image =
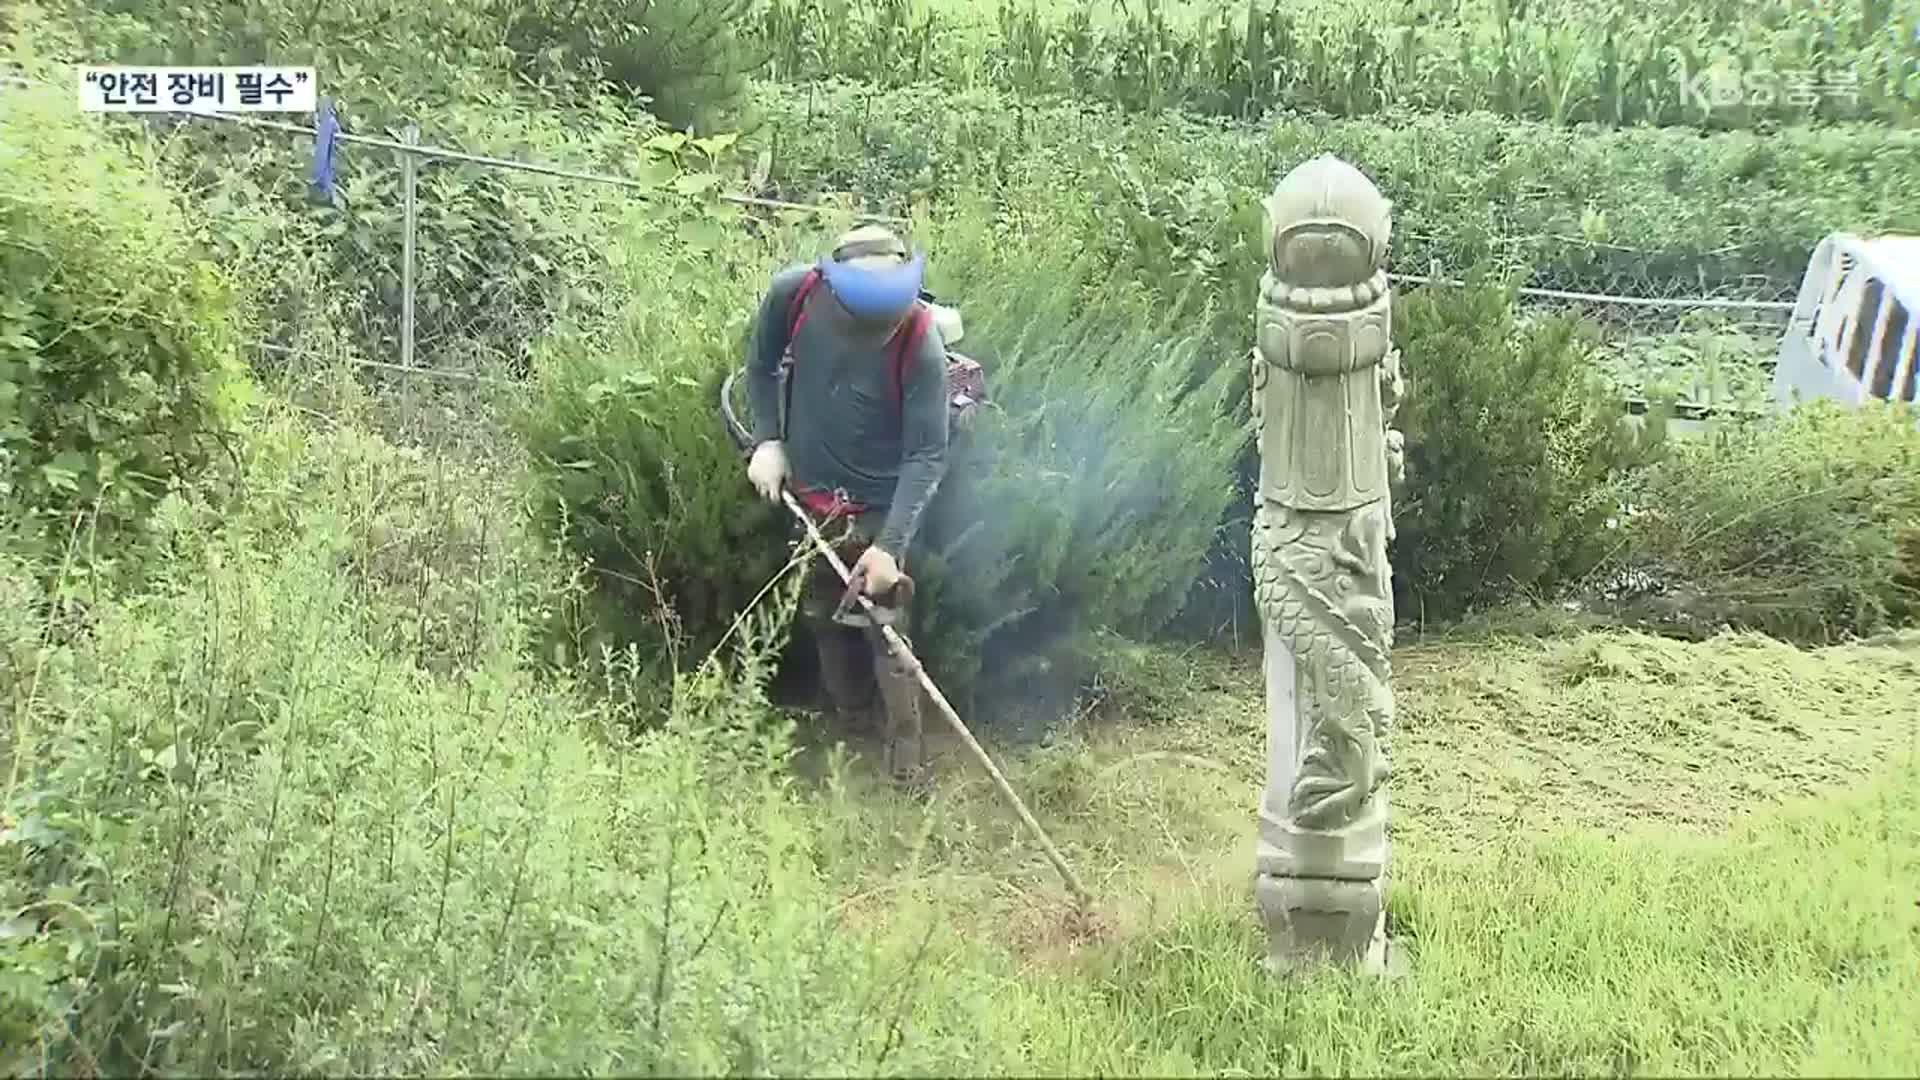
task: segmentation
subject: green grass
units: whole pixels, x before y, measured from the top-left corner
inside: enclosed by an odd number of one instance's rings
[[[1110,643],[1105,684],[1055,746],[1001,760],[1100,900],[1099,935],[1075,934],[1059,883],[984,780],[950,751],[925,802],[887,789],[871,765],[803,735],[793,762],[755,690],[769,627],[748,624],[743,665],[686,681],[669,727],[634,738],[618,669],[597,681],[534,660],[573,586],[502,500],[512,476],[392,449],[352,427],[317,431],[291,415],[261,420],[244,444],[241,503],[199,494],[168,506],[161,527],[168,558],[152,594],[95,600],[77,638],[8,604],[5,757],[23,765],[0,824],[7,935],[0,943],[0,1005],[13,1070],[178,1070],[1257,1074],[1311,1072],[1913,1073],[1920,1045],[1901,1018],[1920,994],[1916,759],[1920,643],[1908,638],[1807,653],[1752,636],[1686,644],[1600,631],[1411,642],[1399,649],[1392,919],[1413,963],[1402,980],[1267,978],[1247,887],[1263,742],[1256,673],[1248,658]]]
[[[1911,1071],[1920,1061],[1920,1040],[1882,1037],[1920,986],[1920,913],[1909,881],[1920,860],[1906,838],[1920,825],[1910,688],[1920,673],[1920,641],[1806,653],[1751,636],[1691,645],[1626,634],[1583,632],[1552,640],[1494,639],[1402,648],[1398,658],[1401,731],[1395,746],[1393,923],[1412,953],[1413,974],[1384,986],[1333,975],[1298,985],[1272,981],[1253,967],[1262,945],[1247,893],[1255,796],[1263,765],[1255,669],[1216,657],[1137,654],[1133,685],[1115,690],[1138,711],[1084,724],[1080,737],[1017,764],[1014,777],[1102,900],[1112,936],[1089,946],[1064,933],[1060,890],[975,774],[955,768],[936,800],[936,828],[918,851],[883,838],[921,834],[928,812],[878,793],[831,796],[835,820],[848,822],[854,893],[881,925],[915,892],[986,959],[1026,980],[1006,1005],[1023,1017],[1021,1069],[1045,1072],[1825,1073]]]

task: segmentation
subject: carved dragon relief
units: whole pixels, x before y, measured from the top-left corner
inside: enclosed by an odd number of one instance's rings
[[[1299,826],[1332,831],[1360,817],[1388,774],[1386,752],[1393,711],[1390,671],[1391,602],[1383,574],[1386,521],[1383,502],[1337,516],[1302,512],[1264,500],[1255,515],[1252,559],[1257,603],[1273,629],[1289,642],[1300,676],[1301,758],[1288,801],[1289,814]]]

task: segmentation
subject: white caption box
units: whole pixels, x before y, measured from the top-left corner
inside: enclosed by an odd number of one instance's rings
[[[178,111],[267,112],[313,112],[317,102],[317,79],[313,67],[252,66],[242,67],[178,67],[115,65],[78,68],[78,106],[85,112],[155,112]]]

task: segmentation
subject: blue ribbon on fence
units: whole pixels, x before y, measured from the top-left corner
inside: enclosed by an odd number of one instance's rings
[[[334,190],[334,154],[337,144],[336,137],[340,130],[340,125],[334,111],[333,102],[329,96],[320,102],[315,131],[314,167],[312,177],[312,184],[322,195],[330,200]]]

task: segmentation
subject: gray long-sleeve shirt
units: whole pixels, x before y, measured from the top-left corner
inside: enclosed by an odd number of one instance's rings
[[[822,282],[810,297],[808,317],[790,347],[794,357],[786,445],[794,483],[802,487],[838,491],[886,516],[875,543],[897,558],[903,557],[945,472],[949,436],[945,346],[936,327],[929,324],[916,350],[905,360],[901,400],[897,405],[889,364],[898,342],[853,323]],[[756,443],[782,437],[779,428],[780,393],[779,366],[787,347],[789,310],[809,267],[800,266],[776,274],[760,308],[748,346],[748,388]]]

